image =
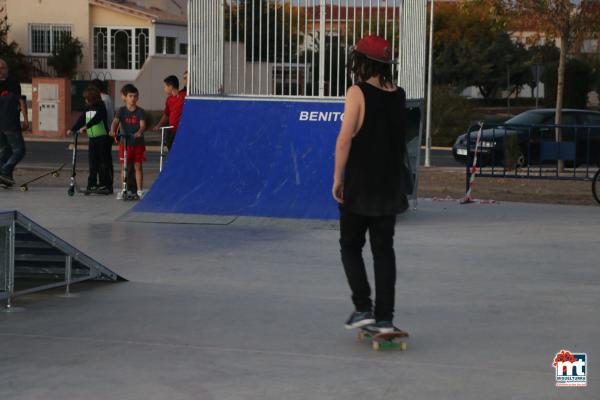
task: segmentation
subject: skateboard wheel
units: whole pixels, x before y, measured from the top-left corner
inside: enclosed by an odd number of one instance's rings
[[[373,340],[372,345],[373,350],[378,351],[380,350],[380,346],[379,342],[375,341],[374,342]]]
[[[357,335],[357,339],[360,343],[361,342],[363,341],[365,337],[363,332],[361,331],[359,331]]]
[[[60,175],[60,173],[56,172],[52,174],[54,178],[55,177],[59,177]]]
[[[401,342],[399,347],[400,351],[406,351],[407,349],[407,344],[405,342]]]
[[[28,191],[28,187],[26,186],[21,186],[20,189],[23,193],[24,192]]]

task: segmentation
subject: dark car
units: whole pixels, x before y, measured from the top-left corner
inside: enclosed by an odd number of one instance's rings
[[[579,165],[587,163],[600,165],[600,112],[584,110],[567,109],[563,110],[561,129],[562,137],[560,145],[555,142],[555,128],[547,125],[554,125],[555,109],[535,109],[520,114],[506,121],[500,125],[484,129],[481,136],[478,157],[478,165],[504,165],[510,153],[517,166],[522,166],[550,161],[560,158],[572,164]],[[472,161],[478,130],[474,127],[470,133],[466,133],[458,137],[453,147],[453,155],[456,161],[464,163]],[[467,137],[470,145],[467,149]]]

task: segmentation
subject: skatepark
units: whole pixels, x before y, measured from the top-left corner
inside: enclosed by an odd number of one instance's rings
[[[3,397],[9,399],[117,398],[136,399],[356,399],[365,397],[415,399],[594,399],[600,394],[592,376],[587,388],[555,388],[552,361],[554,354],[564,348],[593,355],[599,352],[598,286],[600,282],[596,253],[600,213],[597,208],[506,203],[491,205],[465,205],[421,200],[417,209],[399,217],[395,245],[398,262],[396,323],[411,334],[407,351],[373,351],[367,343],[357,343],[355,332],[344,330],[343,323],[352,306],[339,257],[338,232],[328,224],[307,226],[288,221],[247,218],[228,225],[121,222],[131,204],[95,197],[66,197],[64,189],[38,188],[27,193],[13,191],[1,193],[0,209],[17,209],[128,280],[116,283],[83,283],[70,288],[76,298],[60,298],[61,289],[15,298],[15,305],[26,311],[0,315]],[[139,250],[133,255],[127,242],[135,236]]]

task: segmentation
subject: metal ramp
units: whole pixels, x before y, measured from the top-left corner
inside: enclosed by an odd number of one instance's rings
[[[126,280],[23,215],[17,211],[0,211],[0,300],[7,299],[6,307],[10,308],[13,297],[41,291],[59,287],[65,287],[68,296],[70,284],[91,280],[100,281],[111,281]]]

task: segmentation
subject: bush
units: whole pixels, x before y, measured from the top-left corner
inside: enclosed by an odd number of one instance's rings
[[[78,65],[81,61],[83,56],[82,50],[83,46],[79,39],[71,37],[70,35],[63,36],[58,50],[55,48],[52,55],[48,60],[48,65],[53,67],[59,77],[73,78],[76,73]]]
[[[582,61],[575,59],[569,59],[566,66],[563,104],[564,108],[577,108],[582,109],[586,108],[587,102],[587,95],[592,89],[592,67],[588,64]],[[557,86],[558,78],[558,63],[553,63],[547,67],[544,77],[545,92],[544,105],[553,109],[556,105]]]
[[[473,117],[474,110],[472,105],[469,100],[463,97],[451,86],[434,86],[432,93],[432,145],[437,146],[452,146],[457,137],[466,132]]]

